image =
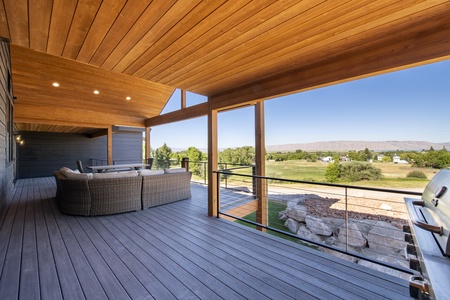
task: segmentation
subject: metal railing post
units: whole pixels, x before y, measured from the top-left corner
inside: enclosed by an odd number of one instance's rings
[[[217,179],[217,189],[216,193],[217,207],[217,213],[216,211],[217,218],[220,218],[220,173],[216,173]]]
[[[345,212],[346,230],[346,253],[348,253],[349,237],[349,230],[348,205],[348,189],[349,188],[345,187]]]

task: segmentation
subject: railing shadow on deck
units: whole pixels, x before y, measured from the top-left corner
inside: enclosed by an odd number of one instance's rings
[[[324,252],[406,279],[414,273],[409,267],[409,258],[405,251],[406,245],[404,239],[403,226],[407,225],[408,216],[403,199],[406,196],[421,196],[421,193],[408,191],[365,187],[294,180],[235,173],[231,169],[214,172],[222,187],[217,191],[219,217],[225,217],[263,231],[281,236]],[[268,224],[261,224],[256,221],[257,207],[267,207]],[[266,199],[257,199],[255,191],[258,181],[266,192]]]

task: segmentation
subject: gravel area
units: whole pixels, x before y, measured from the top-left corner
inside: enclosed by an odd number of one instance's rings
[[[306,206],[308,215],[319,217],[346,218],[346,207],[348,212],[348,218],[359,220],[379,220],[388,222],[398,227],[407,223],[408,216],[403,199],[404,196],[399,194],[392,194],[380,193],[369,191],[359,191],[351,195],[340,195],[334,194],[330,191],[323,190],[316,193],[283,194],[281,193],[274,194],[269,192],[269,200],[286,201],[301,203]]]

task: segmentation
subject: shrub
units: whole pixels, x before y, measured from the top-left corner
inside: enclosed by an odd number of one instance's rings
[[[412,178],[427,179],[427,177],[425,173],[421,171],[416,170],[414,171],[409,172],[406,176],[408,178]]]
[[[338,161],[335,161],[335,162],[328,164],[325,175],[326,180],[329,182],[334,182],[338,180],[340,176],[340,165]]]
[[[340,165],[340,176],[339,174],[340,179],[347,180],[352,182],[356,181],[369,180],[378,180],[382,179],[381,169],[374,167],[371,163],[361,162],[357,162],[353,161],[351,162],[344,163]]]

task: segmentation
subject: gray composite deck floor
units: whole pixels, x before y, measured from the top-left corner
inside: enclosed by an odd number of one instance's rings
[[[251,229],[228,221],[207,216],[206,187],[192,183],[193,198],[141,211],[100,217],[81,217],[65,215],[59,212],[54,200],[55,187],[54,178],[49,178],[25,179],[17,181],[14,198],[0,216],[0,299],[218,299],[387,299],[409,299],[408,285],[405,281]]]

